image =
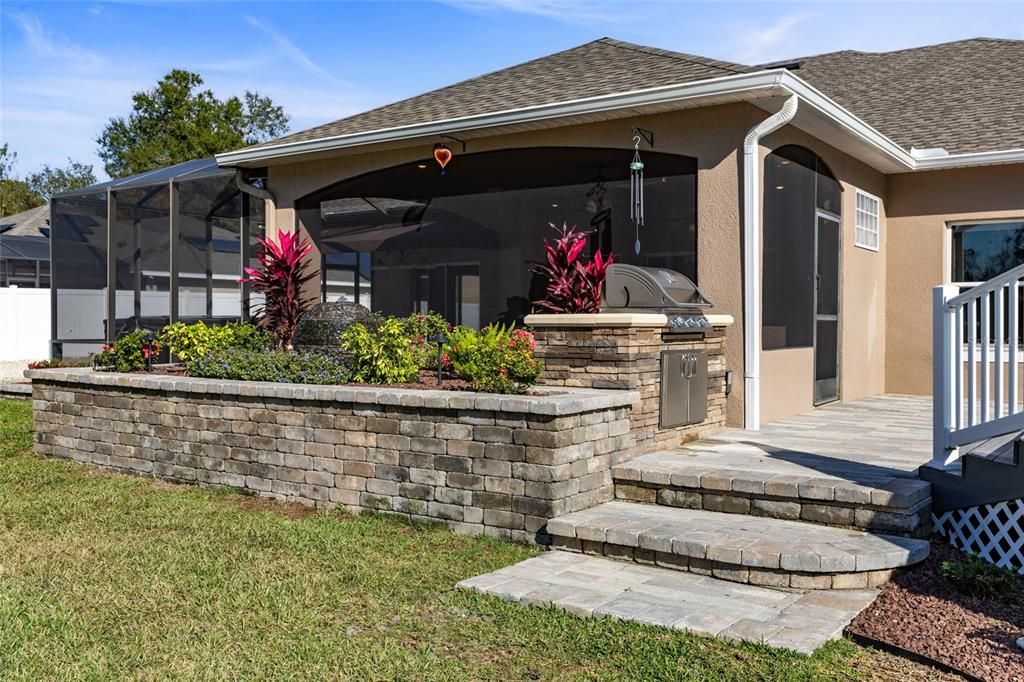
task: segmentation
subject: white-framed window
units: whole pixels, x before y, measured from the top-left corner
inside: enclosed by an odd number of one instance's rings
[[[964,289],[975,286],[1024,263],[1024,219],[1010,219],[975,221],[960,221],[949,223],[950,235],[950,282]]]
[[[855,219],[855,246],[878,252],[880,240],[880,199],[857,189],[855,197],[856,204]]]

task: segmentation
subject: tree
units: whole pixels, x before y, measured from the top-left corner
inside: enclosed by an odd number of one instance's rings
[[[9,145],[5,142],[0,148],[0,216],[9,216],[29,209],[44,204],[45,200],[37,193],[32,190],[26,182],[18,179],[14,175],[14,167],[16,163],[17,154],[9,149]]]
[[[281,107],[255,92],[246,91],[243,99],[236,97],[220,100],[208,89],[202,90],[203,80],[199,74],[175,68],[158,82],[154,89],[133,93],[133,111],[127,118],[119,117],[110,120],[97,140],[106,171],[114,179],[204,157],[272,139],[287,131],[289,119]]]
[[[26,180],[28,187],[47,202],[55,194],[75,190],[97,183],[92,165],[78,162],[68,158],[68,165],[64,168],[52,167],[46,163],[40,171],[28,176]]]

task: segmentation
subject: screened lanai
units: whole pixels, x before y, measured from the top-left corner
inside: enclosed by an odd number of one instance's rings
[[[252,258],[256,238],[265,232],[264,201],[238,190],[233,170],[219,168],[214,160],[205,158],[55,196],[51,204],[52,284],[51,336],[54,356],[77,357],[93,352],[125,331],[139,327],[155,330],[173,321],[223,322],[248,318],[251,304],[247,286],[238,283],[243,263]]]

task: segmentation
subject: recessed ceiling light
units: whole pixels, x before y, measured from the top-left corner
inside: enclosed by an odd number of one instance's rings
[[[417,168],[422,169],[426,169],[428,165],[420,163],[422,164],[417,164]]]
[[[551,206],[552,207],[556,208],[560,206],[559,205],[558,203],[552,203]]]
[[[784,185],[778,185],[774,188],[777,190],[782,190],[784,189]]]

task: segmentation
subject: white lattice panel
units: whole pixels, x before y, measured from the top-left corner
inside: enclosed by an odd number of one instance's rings
[[[999,566],[1012,569],[1024,576],[1024,498],[949,511],[932,517],[936,530],[947,538],[953,546],[963,551],[973,553]]]

